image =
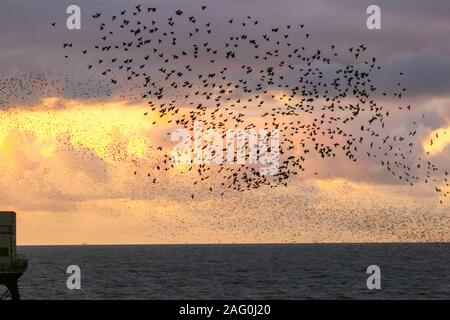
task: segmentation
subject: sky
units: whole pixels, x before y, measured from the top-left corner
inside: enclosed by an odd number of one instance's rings
[[[262,22],[260,27],[302,23],[311,36],[305,45],[309,48],[349,47],[365,43],[369,55],[376,57],[384,72],[377,74],[375,80],[382,87],[390,88],[396,85],[399,72],[405,73],[401,83],[407,90],[401,103],[412,107],[408,114],[396,112],[398,103],[395,99],[378,97],[392,114],[383,131],[387,135],[402,135],[411,130],[411,123],[415,122],[414,151],[407,160],[420,157],[431,160],[440,167],[449,169],[450,141],[450,88],[450,44],[447,40],[450,30],[448,1],[287,1],[178,1],[125,2],[121,1],[76,1],[81,8],[82,30],[68,30],[65,25],[67,7],[72,1],[46,1],[1,0],[0,8],[0,209],[17,211],[19,245],[56,244],[212,243],[345,242],[450,242],[450,203],[441,199],[431,184],[419,183],[413,186],[393,178],[377,161],[362,157],[355,163],[341,156],[327,160],[311,156],[306,174],[290,178],[287,186],[275,188],[264,187],[247,191],[208,192],[209,184],[192,184],[192,174],[178,170],[152,175],[156,164],[154,146],[161,145],[166,150],[172,147],[165,134],[175,126],[163,121],[153,126],[159,115],[149,109],[147,101],[136,97],[134,86],[124,82],[118,90],[94,72],[88,72],[84,66],[96,60],[90,55],[75,54],[68,59],[61,44],[71,42],[79,48],[92,46],[99,36],[91,15],[97,12],[110,16],[139,4],[157,7],[161,16],[179,9],[197,11],[200,5],[207,3],[207,19],[219,25],[217,39],[225,37],[233,28],[219,23],[231,17],[245,18],[248,14]],[[381,30],[368,30],[366,9],[372,3],[381,7]],[[250,115],[248,121],[258,123],[258,114]],[[346,57],[336,59],[337,64],[348,63]],[[361,124],[349,124],[349,130],[357,130]],[[180,48],[189,44],[189,40],[179,42]],[[138,57],[143,53],[133,51],[128,54]],[[275,96],[284,94],[273,90]]]

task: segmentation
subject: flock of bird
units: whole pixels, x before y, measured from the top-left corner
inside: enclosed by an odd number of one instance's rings
[[[385,127],[392,112],[409,112],[412,107],[401,105],[406,89],[399,82],[392,92],[384,92],[375,85],[374,75],[382,69],[375,57],[367,57],[367,46],[363,43],[343,50],[332,44],[324,48],[310,48],[311,35],[307,32],[304,24],[271,26],[250,16],[226,18],[222,21],[210,21],[207,5],[185,10],[176,10],[166,16],[153,7],[138,5],[119,11],[112,16],[97,11],[90,16],[97,29],[95,42],[89,47],[81,47],[67,40],[62,44],[65,59],[78,59],[85,63],[80,67],[105,81],[113,90],[121,91],[124,96],[144,101],[152,112],[157,112],[159,119],[175,126],[193,130],[194,121],[202,121],[206,129],[277,129],[280,133],[280,166],[276,175],[262,175],[256,167],[250,164],[190,165],[186,170],[196,174],[195,184],[219,175],[219,188],[223,191],[227,188],[243,191],[266,185],[270,186],[285,185],[290,177],[307,172],[307,158],[332,159],[342,155],[354,162],[364,155],[379,163],[394,177],[411,185],[422,181],[435,183],[437,191],[447,197],[449,193],[438,187],[444,183],[448,186],[447,172],[442,172],[442,182],[435,177],[439,169],[428,159],[411,159],[415,145],[413,141],[416,132],[413,127],[407,136],[387,135]],[[154,170],[167,171],[174,167],[170,152],[163,152],[161,163]],[[384,107],[382,101],[386,98],[397,100],[400,106],[395,110]],[[157,125],[158,120],[148,120]]]

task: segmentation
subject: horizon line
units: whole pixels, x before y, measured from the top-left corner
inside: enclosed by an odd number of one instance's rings
[[[425,242],[425,241],[420,242],[416,242],[410,241],[412,242],[280,242],[276,243],[272,242],[253,242],[244,243],[246,242],[226,243],[212,243],[208,242],[202,243],[91,243],[63,244],[17,244],[17,247],[40,247],[44,246],[51,247],[74,246],[199,246],[203,245],[208,246],[219,245],[234,245],[238,246],[251,245],[373,245],[392,244],[396,245],[407,244],[450,244],[450,242],[440,241]]]

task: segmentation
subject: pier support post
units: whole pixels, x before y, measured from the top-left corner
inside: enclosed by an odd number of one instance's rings
[[[13,300],[20,300],[20,296],[18,288],[18,284],[17,281],[9,281],[5,283],[5,284],[10,293],[12,301]]]

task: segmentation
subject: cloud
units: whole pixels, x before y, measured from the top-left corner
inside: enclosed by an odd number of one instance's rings
[[[403,52],[397,53],[391,56],[384,67],[385,72],[379,76],[383,77],[378,82],[384,82],[384,86],[388,88],[395,88],[399,81],[407,90],[404,97],[412,97],[422,96],[422,98],[427,98],[439,96],[450,96],[450,80],[448,76],[450,73],[450,56],[441,53],[435,50],[427,49],[415,53],[409,52]],[[406,74],[402,77],[398,75],[401,72]]]
[[[227,196],[219,196],[220,188],[211,192],[203,186],[192,186],[193,175],[176,171],[160,174],[152,171],[152,154],[129,153],[127,145],[131,140],[148,135],[147,120],[140,122],[142,111],[139,105],[118,104],[114,102],[80,107],[78,102],[47,99],[42,105],[27,109],[19,108],[2,112],[2,129],[0,139],[1,174],[0,179],[0,198],[3,206],[16,210],[24,220],[22,228],[26,231],[20,243],[44,242],[53,243],[126,243],[147,242],[151,243],[198,242],[310,242],[419,241],[449,241],[446,231],[449,224],[446,206],[440,206],[435,194],[425,186],[388,185],[382,181],[370,182],[379,172],[370,177],[367,173],[377,167],[370,163],[346,166],[344,161],[329,163],[334,175],[339,171],[343,178],[293,178],[288,187],[262,188],[242,193],[227,191]],[[42,233],[37,239],[36,233],[30,231],[32,221],[37,219]],[[116,108],[127,108],[131,119],[124,118],[121,112],[115,113]],[[311,164],[314,170],[327,170],[327,161],[314,168],[315,159]],[[151,183],[156,176],[158,184]],[[195,192],[195,201],[190,198]]]
[[[71,214],[54,214],[44,211],[19,211],[19,244],[46,243],[64,244],[77,243],[217,243],[333,242],[346,242],[449,241],[448,231],[450,220],[447,213],[449,208],[430,204],[430,198],[409,194],[407,188],[387,187],[370,184],[349,182],[344,179],[331,180],[314,180],[298,181],[286,188],[260,189],[243,194],[231,193],[225,198],[208,195],[195,202],[186,197],[185,201],[163,198],[156,198],[148,200],[116,199],[84,200]],[[39,224],[39,232],[35,231]]]

